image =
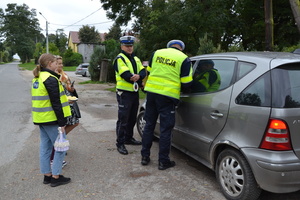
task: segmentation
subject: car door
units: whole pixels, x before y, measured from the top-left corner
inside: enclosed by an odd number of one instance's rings
[[[182,150],[197,157],[206,158],[208,157],[208,150],[213,140],[220,132],[225,125],[228,113],[232,89],[232,84],[234,80],[235,68],[237,62],[236,59],[224,59],[210,59],[214,62],[214,67],[220,75],[221,83],[219,88],[215,91],[204,92],[192,91],[188,94],[181,95],[180,102],[176,111],[176,124],[173,133],[173,145]],[[196,81],[195,74],[200,60],[196,60],[193,67],[194,73],[194,81]]]

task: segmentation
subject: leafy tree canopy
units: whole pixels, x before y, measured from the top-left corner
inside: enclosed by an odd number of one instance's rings
[[[79,38],[82,43],[100,43],[101,41],[99,33],[95,28],[94,26],[91,27],[87,25],[83,26],[83,27],[79,29]]]
[[[18,5],[13,3],[11,4],[7,4],[7,8],[5,9],[5,13],[1,8],[0,13],[0,17],[2,24],[0,31],[1,35],[5,38],[7,45],[11,47],[20,57],[22,62],[26,62],[32,58],[33,52],[35,47],[35,43],[36,39],[40,38],[40,32],[41,30],[39,26],[38,20],[36,17],[36,9],[29,10],[29,8],[26,4]]]
[[[265,50],[265,26],[264,1],[242,0],[146,0],[148,1],[134,0],[121,1],[113,0],[100,0],[104,9],[107,10],[107,16],[112,19],[116,20],[116,24],[125,25],[134,19],[133,31],[139,34],[142,48],[148,50],[148,56],[152,50],[165,47],[168,41],[172,39],[182,39],[186,44],[186,52],[190,55],[195,55],[200,47],[199,38],[203,38],[207,33],[207,41],[212,41],[214,47],[218,49],[219,47],[223,50],[228,51],[235,45],[242,47],[246,50]],[[299,35],[290,5],[288,1],[273,1],[274,31],[274,43],[280,49],[287,45],[294,45],[299,43]]]
[[[106,40],[112,39],[117,40],[119,40],[120,36],[121,38],[121,33],[122,31],[120,27],[120,26],[115,23],[114,23],[112,27],[110,28],[108,33],[105,38],[106,38]]]

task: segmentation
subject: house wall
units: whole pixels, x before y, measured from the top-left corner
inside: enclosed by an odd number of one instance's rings
[[[73,51],[74,52],[78,52],[78,48],[76,43],[75,45],[72,41],[72,39],[73,38],[69,37],[68,45],[70,49],[71,48]]]
[[[89,63],[91,59],[91,55],[93,54],[94,50],[97,46],[101,46],[99,47],[104,48],[104,45],[92,44],[85,44],[79,43],[77,47],[78,47],[78,53],[80,53],[83,57],[83,62],[85,63]]]

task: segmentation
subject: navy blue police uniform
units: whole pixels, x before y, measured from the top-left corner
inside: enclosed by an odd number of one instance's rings
[[[114,63],[114,67],[116,76],[117,86],[116,96],[118,104],[118,119],[116,125],[116,136],[117,134],[116,145],[119,153],[126,155],[128,152],[123,144],[141,145],[141,142],[134,139],[133,137],[136,120],[139,104],[139,99],[138,88],[142,86],[142,80],[145,78],[146,74],[145,70],[139,58],[132,53],[132,54],[127,53],[126,51],[122,50],[122,52],[115,58]],[[132,46],[134,42],[134,36],[125,36],[120,38],[121,45],[128,46]],[[135,74],[137,74],[140,76],[139,80],[135,82],[131,81],[131,77]]]

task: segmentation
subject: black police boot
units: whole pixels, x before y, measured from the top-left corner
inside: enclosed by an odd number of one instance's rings
[[[160,162],[159,163],[158,169],[160,170],[164,170],[175,166],[177,164],[173,161],[169,161],[164,163]]]
[[[148,157],[142,157],[141,164],[144,165],[148,165],[150,161],[150,158]]]
[[[128,152],[125,146],[123,145],[121,145],[117,147],[117,149],[120,154],[127,155],[128,153]]]

